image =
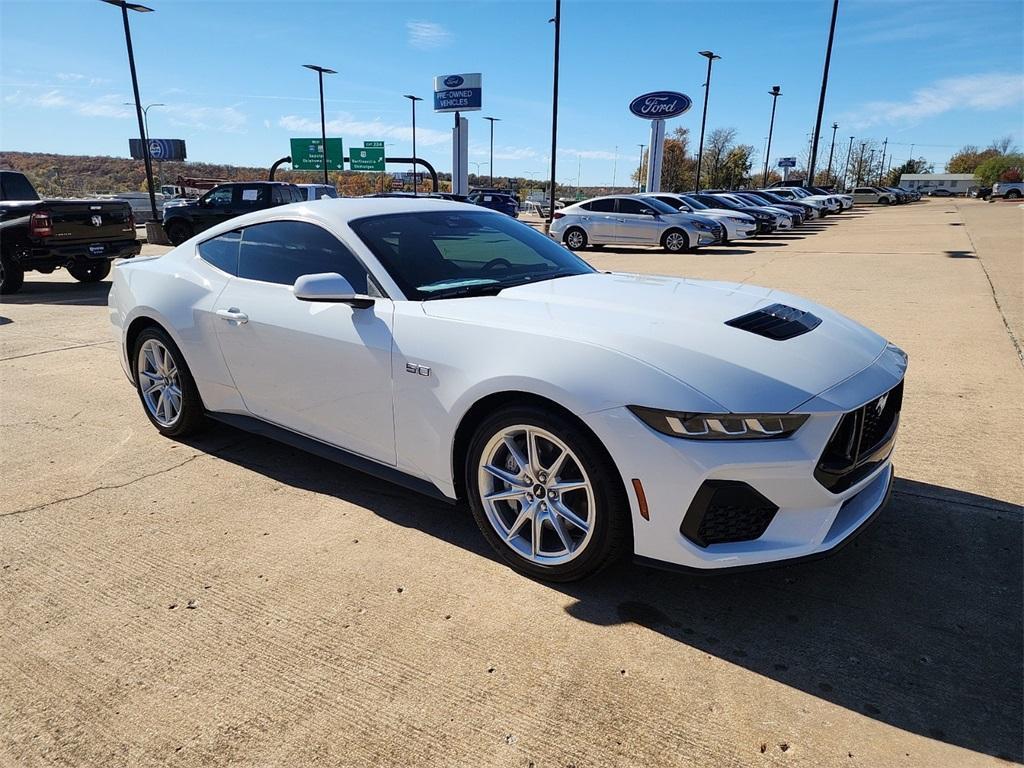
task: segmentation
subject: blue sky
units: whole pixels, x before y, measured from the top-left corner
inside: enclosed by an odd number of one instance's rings
[[[409,92],[423,97],[417,121],[419,153],[442,170],[451,170],[450,116],[429,110],[433,75],[481,71],[484,79],[484,112],[470,113],[471,159],[486,174],[488,133],[483,114],[496,116],[495,173],[546,177],[549,152],[553,2],[355,2],[148,0],[157,13],[131,15],[142,100],[168,104],[149,113],[153,137],[186,139],[191,160],[266,166],[289,151],[288,137],[319,135],[316,76],[300,65],[315,62],[339,71],[326,79],[328,133],[352,145],[372,138],[390,143],[389,154],[410,153]],[[628,2],[564,1],[558,167],[558,180],[596,184],[623,183],[635,167],[639,143],[648,141],[648,124],[627,112],[630,99],[648,90],[677,89],[693,97],[695,108],[667,126],[688,125],[696,142],[706,62],[695,51],[709,48],[720,54],[713,76],[707,128],[735,127],[740,141],[764,148],[774,83],[782,87],[771,156],[802,154],[813,128],[831,5],[827,0]],[[1024,19],[1020,0],[841,0],[823,127],[826,154],[833,120],[844,152],[848,137],[888,139],[897,163],[909,156],[911,144],[939,170],[956,147],[1009,135],[1024,145]],[[0,149],[125,156],[134,127],[130,82],[118,9],[93,0],[0,0]]]

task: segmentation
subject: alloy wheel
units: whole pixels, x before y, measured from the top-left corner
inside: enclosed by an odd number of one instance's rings
[[[578,230],[573,230],[567,235],[566,240],[567,243],[571,249],[578,249],[583,247],[585,240],[583,233]]]
[[[140,346],[136,368],[143,401],[150,415],[161,427],[172,427],[181,416],[183,397],[177,364],[169,350],[157,339],[149,338]]]
[[[596,511],[593,483],[582,463],[572,450],[553,433],[533,425],[515,425],[504,428],[492,436],[482,452],[478,472],[478,487],[487,520],[504,543],[523,559],[542,566],[559,565],[571,561],[585,550],[592,537]]]
[[[670,232],[665,239],[665,246],[667,250],[675,252],[683,250],[686,245],[686,239],[680,232]]]

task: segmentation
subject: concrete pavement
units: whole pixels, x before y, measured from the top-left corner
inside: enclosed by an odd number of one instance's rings
[[[494,561],[465,509],[447,507],[285,447],[220,426],[185,444],[163,439],[152,429],[117,362],[106,315],[106,284],[82,287],[63,274],[29,275],[24,291],[0,304],[0,614],[5,618],[0,640],[0,765],[69,765],[610,766],[979,766],[1021,761],[1022,544],[1024,372],[1012,335],[1020,340],[1022,209],[972,201],[932,200],[921,204],[854,212],[786,235],[678,257],[647,249],[585,253],[597,267],[752,282],[792,291],[836,307],[892,339],[911,354],[893,503],[868,532],[836,556],[816,563],[723,577],[677,575],[623,564],[584,584],[557,587],[524,579]]]

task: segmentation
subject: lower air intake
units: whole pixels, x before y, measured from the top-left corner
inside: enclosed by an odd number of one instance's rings
[[[740,481],[708,480],[701,485],[684,517],[680,530],[686,537],[701,547],[717,544],[755,540],[762,536],[778,511],[778,507],[747,484]]]

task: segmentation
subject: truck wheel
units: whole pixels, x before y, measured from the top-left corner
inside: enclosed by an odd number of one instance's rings
[[[169,239],[173,245],[177,246],[191,238],[194,234],[192,226],[186,221],[179,219],[175,219],[165,224],[165,231]]]
[[[24,280],[24,270],[20,265],[5,255],[0,255],[0,294],[12,294],[18,291],[22,287]]]
[[[68,272],[77,280],[84,283],[94,283],[100,281],[109,275],[111,268],[111,262],[103,261],[78,263],[68,266]]]
[[[1005,197],[1008,199],[1017,199],[1021,197],[1021,192],[1015,189],[1011,189],[1006,193]]]

